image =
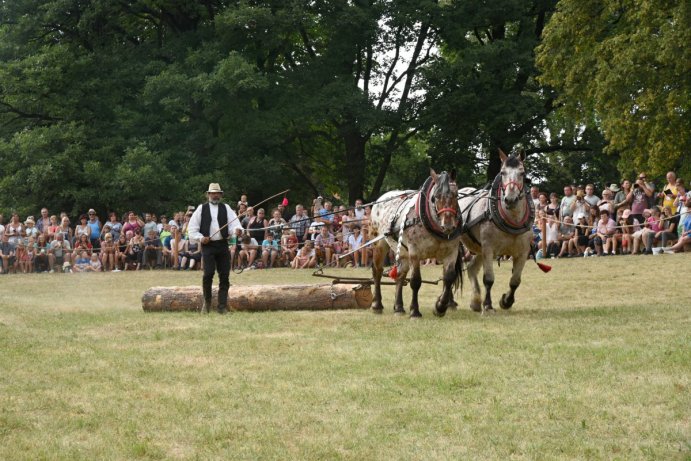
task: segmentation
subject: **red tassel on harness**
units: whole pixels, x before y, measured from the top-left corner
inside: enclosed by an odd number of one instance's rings
[[[396,281],[398,274],[397,266],[393,266],[389,271],[388,276],[389,274],[389,277]]]
[[[541,263],[538,262],[537,264],[540,269],[544,272],[546,273],[550,271],[551,271],[552,267],[548,265]]]
[[[288,207],[288,200],[286,196],[285,195],[282,201],[282,206],[286,207],[287,205]]]

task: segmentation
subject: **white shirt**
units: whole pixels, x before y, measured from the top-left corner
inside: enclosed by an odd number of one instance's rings
[[[209,202],[211,221],[209,231],[211,241],[223,240],[221,232],[219,232],[220,226],[218,222],[218,210],[219,206],[226,206],[228,225],[228,236],[233,235],[236,228],[242,228],[241,224],[237,217],[236,213],[227,204],[223,203],[216,205]],[[199,241],[204,237],[200,230],[201,223],[202,205],[199,205],[194,212],[188,224],[188,235],[190,240]]]

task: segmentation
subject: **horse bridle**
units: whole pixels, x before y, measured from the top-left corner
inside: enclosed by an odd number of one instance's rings
[[[522,199],[525,195],[524,187],[524,183],[519,183],[516,181],[511,180],[506,183],[502,182],[502,193],[505,197],[507,193],[506,190],[510,185],[514,184],[519,191],[519,194],[518,199]]]

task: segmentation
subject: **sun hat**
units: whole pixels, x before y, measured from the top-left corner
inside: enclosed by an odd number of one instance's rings
[[[25,225],[32,224],[32,225],[36,223],[35,222],[32,218],[33,217],[29,217],[25,222]]]
[[[610,185],[609,188],[612,192],[618,192],[620,189],[618,185],[613,183],[613,184]]]
[[[221,188],[219,183],[210,183],[208,188],[207,193],[223,193],[223,191]]]

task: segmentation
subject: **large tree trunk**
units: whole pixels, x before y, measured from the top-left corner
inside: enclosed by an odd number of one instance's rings
[[[228,301],[230,310],[245,311],[294,310],[368,309],[372,300],[372,294],[369,285],[333,284],[328,283],[315,285],[272,285],[230,286]],[[142,296],[142,310],[149,312],[172,311],[195,311],[200,309],[203,300],[201,287],[197,286],[173,287],[151,287]],[[213,287],[212,307],[217,308],[217,287]]]
[[[346,169],[346,174],[348,185],[348,202],[353,205],[357,198],[364,199],[365,167],[365,151],[368,138],[360,134],[357,123],[353,120],[339,127],[345,147]]]

